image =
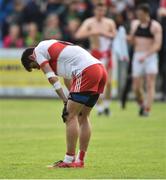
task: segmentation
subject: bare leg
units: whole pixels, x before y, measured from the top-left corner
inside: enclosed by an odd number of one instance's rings
[[[87,150],[88,148],[89,143],[91,135],[91,127],[88,117],[92,108],[90,108],[86,106],[85,105],[82,109],[78,118],[80,134],[79,135],[79,150],[76,158],[76,162],[78,163],[82,163],[84,162],[84,158]]]
[[[111,92],[112,76],[112,70],[109,70],[108,73],[108,77],[104,92],[104,97],[102,98],[100,97],[97,103],[96,107],[99,115],[103,113],[104,111],[105,115],[110,115],[110,111],[109,107],[110,109],[111,97]]]
[[[87,151],[88,146],[91,134],[91,126],[89,121],[89,117],[88,119],[91,109],[93,109],[86,106],[84,106],[78,119],[79,121],[80,132],[79,139],[79,147],[81,151]]]
[[[68,118],[67,116],[66,127],[66,137],[67,149],[67,153],[70,154],[75,154],[76,146],[77,141],[79,133],[78,119],[78,115],[83,106],[83,105],[73,101],[69,100],[67,104],[67,110],[69,113]]]
[[[104,95],[104,102],[103,100],[104,106],[104,111],[105,115],[109,116],[110,115],[111,115],[110,107],[111,101],[111,92],[112,78],[112,70],[110,70],[112,69],[108,70],[108,77],[105,90]]]
[[[66,137],[67,153],[65,155],[63,162],[58,161],[60,162],[55,163],[52,165],[48,166],[48,168],[53,168],[58,167],[62,168],[66,167],[70,167],[70,166],[75,159],[75,155],[77,140],[79,135],[79,131],[78,116],[80,112],[84,105],[81,104],[73,101],[72,100],[68,100],[67,105],[67,110],[69,114],[68,114],[66,122]]]
[[[140,106],[142,106],[144,102],[143,90],[141,89],[143,88],[142,85],[143,87],[142,81],[143,81],[142,77],[134,77],[133,80],[133,88],[136,98],[137,101]]]
[[[148,112],[151,108],[154,98],[155,93],[155,89],[156,75],[154,74],[147,74],[146,77],[146,83],[147,97],[147,110]]]
[[[106,100],[110,100],[111,96],[111,92],[112,78],[112,70],[109,70],[108,73],[108,79],[106,84],[105,93],[104,91],[105,97]]]

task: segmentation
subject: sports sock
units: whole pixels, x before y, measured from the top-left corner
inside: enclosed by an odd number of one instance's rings
[[[75,154],[71,154],[67,153],[66,154],[64,158],[64,162],[67,163],[72,163],[75,159]]]
[[[146,112],[150,112],[150,108],[148,107],[146,107],[145,110]]]
[[[102,113],[104,109],[104,108],[103,104],[96,104],[96,108],[98,112],[98,113]]]
[[[104,102],[104,107],[105,109],[109,109],[109,108],[111,101],[106,99],[107,100],[104,100],[103,104]]]
[[[144,101],[142,100],[137,99],[137,102],[140,107],[144,108]]]
[[[84,162],[84,160],[86,153],[87,152],[83,151],[80,150],[77,155],[76,160],[76,162],[82,162],[80,161]]]

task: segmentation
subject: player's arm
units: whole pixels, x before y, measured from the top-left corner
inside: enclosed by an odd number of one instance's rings
[[[69,79],[65,79],[64,77],[64,83],[68,90],[70,91],[71,85],[71,80]]]
[[[154,41],[149,51],[146,53],[146,57],[147,57],[159,51],[161,47],[162,43],[162,29],[161,25],[157,22],[154,22],[153,26],[152,27],[152,32],[154,35]]]
[[[139,24],[139,21],[138,20],[134,20],[131,22],[131,26],[129,35],[127,37],[127,41],[131,44],[133,45],[134,43],[134,35],[137,28]]]
[[[76,33],[75,36],[76,39],[84,39],[89,37],[94,34],[96,33],[91,31],[90,30],[90,21],[89,20],[85,20]]]
[[[47,78],[50,84],[53,85],[54,88],[59,97],[63,100],[64,103],[67,102],[67,99],[64,93],[59,80],[58,78],[53,71],[48,62],[46,59],[48,58],[47,55],[43,49],[44,44],[43,42],[41,43],[36,47],[34,51],[35,57],[35,58],[37,62],[40,66],[41,70],[43,71]]]
[[[102,35],[109,38],[114,39],[116,35],[117,31],[116,29],[116,25],[114,21],[112,20],[110,20],[109,23],[109,28],[110,26],[109,31],[104,31],[104,28],[103,31],[101,32],[101,36]]]
[[[64,103],[68,102],[67,101],[67,97],[65,95],[61,86],[61,84],[58,78],[52,70],[52,69],[48,63],[44,64],[46,65],[41,66],[42,71],[43,71],[47,78],[49,82],[54,88],[59,97],[63,100]]]

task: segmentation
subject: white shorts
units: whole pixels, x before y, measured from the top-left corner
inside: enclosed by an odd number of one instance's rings
[[[158,57],[156,53],[152,54],[151,56],[147,57],[143,63],[140,63],[139,59],[144,56],[146,52],[135,52],[133,56],[132,67],[132,75],[133,77],[137,77],[144,76],[146,74],[157,74],[158,72]]]

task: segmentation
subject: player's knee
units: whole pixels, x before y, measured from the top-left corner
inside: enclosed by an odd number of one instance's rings
[[[147,86],[147,90],[150,90],[148,91],[153,90],[154,87],[152,83],[148,83]]]
[[[88,119],[89,115],[85,114],[82,113],[79,117],[79,119]]]
[[[139,83],[133,83],[133,91],[138,92],[140,89],[139,85],[137,84]]]
[[[80,125],[81,125],[88,122],[88,116],[86,115],[82,115],[84,116],[79,116],[78,119]]]
[[[77,119],[77,115],[75,113],[69,112],[68,116],[67,117],[67,122],[76,121]]]

